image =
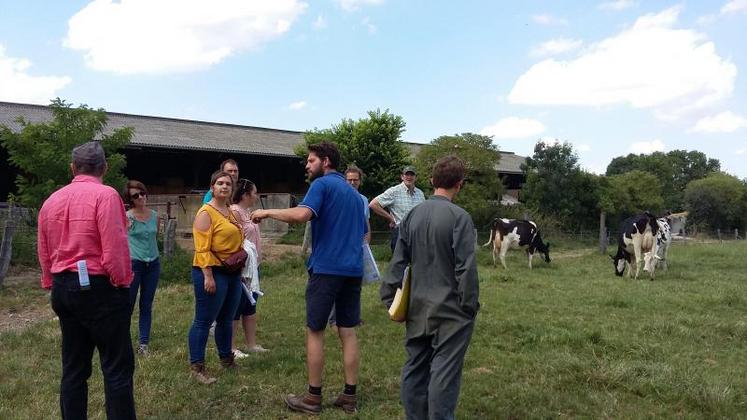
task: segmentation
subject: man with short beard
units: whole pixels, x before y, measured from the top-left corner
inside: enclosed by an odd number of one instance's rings
[[[291,410],[312,414],[321,413],[322,372],[324,365],[324,332],[332,306],[336,307],[338,334],[342,345],[345,386],[333,405],[354,414],[357,410],[356,385],[358,380],[359,350],[355,328],[360,322],[360,299],[363,262],[361,239],[368,231],[364,210],[364,204],[358,192],[347,184],[344,177],[337,171],[340,161],[340,155],[336,145],[329,143],[309,145],[306,170],[312,183],[302,202],[296,208],[256,210],[252,214],[252,219],[256,224],[267,217],[288,223],[304,223],[311,220],[312,238],[312,252],[307,262],[309,277],[306,292],[306,313],[307,319],[306,338],[308,389],[303,395],[287,394],[283,399]]]

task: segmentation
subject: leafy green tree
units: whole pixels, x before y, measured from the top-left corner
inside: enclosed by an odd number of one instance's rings
[[[689,213],[688,218],[688,224],[702,229],[732,229],[737,228],[743,231],[747,226],[747,185],[736,177],[723,173],[716,173],[701,179],[690,182],[685,189],[685,198],[686,208]]]
[[[315,129],[304,134],[304,143],[295,149],[299,156],[306,157],[308,145],[325,141],[337,144],[341,154],[341,172],[349,165],[354,164],[362,169],[366,176],[360,190],[362,194],[372,197],[377,195],[387,188],[400,182],[400,174],[403,167],[409,163],[409,153],[407,147],[399,140],[405,129],[405,123],[402,117],[392,114],[387,110],[383,112],[377,110],[368,112],[367,117],[354,121],[350,119],[344,119],[338,124],[326,129]]]
[[[454,202],[461,206],[471,214],[476,225],[482,225],[493,215],[497,204],[500,200],[505,189],[497,173],[496,167],[501,157],[498,147],[494,145],[490,137],[471,133],[465,133],[460,135],[442,136],[423,146],[415,159],[415,165],[418,171],[418,184],[423,188],[430,189],[429,177],[433,166],[439,158],[449,155],[456,155],[465,161],[467,172],[467,180]]]
[[[38,209],[46,198],[53,192],[68,183],[72,176],[70,166],[72,149],[79,144],[95,139],[101,142],[107,157],[108,170],[103,181],[120,191],[127,180],[121,172],[126,165],[125,155],[116,152],[129,143],[134,129],[127,127],[119,128],[105,134],[107,116],[103,109],[94,110],[84,105],[74,108],[63,100],[56,98],[50,105],[54,118],[49,122],[31,123],[21,118],[17,119],[22,128],[19,132],[14,132],[4,125],[0,125],[0,143],[8,152],[9,162],[20,170],[15,182],[19,193],[10,198],[24,206]]]
[[[598,218],[597,208],[599,199],[599,180],[597,176],[581,170],[578,164],[578,157],[570,143],[548,144],[540,140],[536,143],[532,157],[528,158],[523,168],[526,175],[527,180],[522,189],[521,197],[528,207],[542,214],[556,218],[568,228],[588,228],[596,226]]]
[[[634,170],[618,175],[607,176],[601,181],[600,202],[599,208],[610,216],[609,220],[612,226],[626,218],[632,215],[647,211],[657,214],[661,212],[663,207],[662,188],[660,181],[655,175],[644,171]]]
[[[672,210],[681,210],[684,206],[684,189],[690,181],[704,177],[720,170],[720,164],[718,160],[709,158],[701,152],[697,151],[674,150],[667,153],[655,152],[647,155],[641,154],[631,154],[614,158],[608,166],[606,175],[619,175],[634,170],[645,171],[655,175],[659,179],[662,189],[665,208]]]

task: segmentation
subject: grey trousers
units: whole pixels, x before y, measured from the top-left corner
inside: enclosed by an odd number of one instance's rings
[[[408,354],[408,358],[402,370],[402,377],[400,395],[407,419],[411,420],[438,419],[454,419],[457,402],[459,396],[463,363],[474,327],[474,323],[470,323],[442,341],[437,341],[435,336],[424,336],[405,340],[405,348]]]

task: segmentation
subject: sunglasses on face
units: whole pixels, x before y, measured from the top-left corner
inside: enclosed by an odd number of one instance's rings
[[[130,195],[131,199],[135,200],[140,198],[141,197],[146,197],[146,194],[142,192],[138,193],[137,193]]]

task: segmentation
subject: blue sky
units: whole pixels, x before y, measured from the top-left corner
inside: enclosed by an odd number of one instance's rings
[[[747,0],[681,1],[604,0],[590,1],[519,1],[320,0],[315,2],[295,0],[250,1],[230,0],[16,1],[0,0],[0,101],[47,104],[55,96],[109,111],[233,123],[296,130],[328,127],[344,118],[360,118],[370,109],[388,109],[407,121],[404,141],[427,142],[441,135],[475,131],[492,136],[501,149],[529,156],[537,139],[567,141],[573,144],[585,169],[602,173],[613,156],[678,149],[699,150],[719,160],[726,171],[747,179],[747,47]]]

